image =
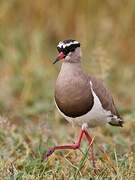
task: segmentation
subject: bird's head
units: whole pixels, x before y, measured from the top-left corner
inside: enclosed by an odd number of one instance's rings
[[[59,53],[55,61],[53,62],[54,64],[59,61],[63,59],[64,59],[64,62],[73,63],[75,63],[80,62],[81,54],[80,44],[79,42],[75,40],[70,39],[68,40],[60,41],[57,46],[57,49]]]

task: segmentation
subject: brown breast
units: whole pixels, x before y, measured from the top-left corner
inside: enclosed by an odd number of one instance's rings
[[[90,111],[93,105],[93,94],[92,96],[89,80],[89,78],[83,73],[80,74],[78,70],[77,72],[73,72],[75,73],[71,76],[68,76],[68,73],[67,75],[63,77],[59,77],[56,82],[55,95],[55,99],[56,103],[59,108],[66,116],[71,117],[77,117],[85,114],[89,111]]]

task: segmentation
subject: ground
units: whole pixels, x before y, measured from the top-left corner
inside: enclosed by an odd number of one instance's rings
[[[74,142],[79,132],[79,128],[75,127],[71,127],[71,125],[67,123],[62,123],[56,122],[52,125],[45,123],[44,119],[38,120],[38,122],[33,122],[32,124],[30,120],[16,124],[10,124],[9,120],[1,116],[0,133],[0,177],[5,180],[12,179],[25,179],[29,180],[36,179],[83,179],[123,179],[123,177],[130,180],[135,178],[135,172],[134,168],[135,162],[135,148],[134,139],[135,131],[134,123],[131,119],[133,118],[127,116],[126,118],[128,122],[125,123],[125,127],[120,128],[109,126],[102,128],[98,128],[88,131],[95,137],[94,144],[94,148],[96,160],[96,164],[98,171],[95,175],[93,170],[92,163],[89,158],[88,145],[84,138],[80,150],[70,150],[58,151],[48,158],[48,160],[43,158],[44,153],[47,151],[48,147],[59,144],[70,143]],[[103,149],[104,151],[99,150]]]

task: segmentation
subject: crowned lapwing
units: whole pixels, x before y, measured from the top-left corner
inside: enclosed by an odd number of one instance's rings
[[[47,153],[46,157],[50,156],[55,150],[62,149],[79,149],[80,145],[83,135],[85,135],[90,145],[92,151],[93,166],[95,167],[94,157],[93,152],[93,138],[89,134],[87,129],[91,127],[95,127],[97,126],[104,125],[108,123],[113,126],[118,126],[122,127],[123,123],[123,119],[120,116],[116,108],[111,94],[104,85],[103,82],[95,77],[86,74],[83,70],[81,66],[81,59],[82,55],[79,41],[69,39],[69,40],[60,41],[57,47],[59,53],[54,63],[63,59],[63,61],[60,72],[57,79],[55,89],[55,100],[56,106],[61,115],[68,121],[73,124],[81,126],[81,131],[78,139],[76,143],[67,145],[57,146],[50,148]]]

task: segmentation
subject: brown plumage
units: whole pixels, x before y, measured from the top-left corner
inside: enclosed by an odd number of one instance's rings
[[[69,144],[51,147],[46,154],[45,157],[49,157],[54,151],[62,149],[79,149],[82,138],[85,135],[91,149],[91,156],[93,164],[93,168],[96,169],[93,148],[93,138],[89,134],[86,127],[93,127],[107,123],[108,123],[114,126],[122,126],[123,121],[118,112],[116,108],[112,97],[110,93],[104,85],[102,81],[92,76],[85,74],[81,66],[81,54],[80,43],[75,40],[66,40],[59,42],[57,48],[59,52],[58,56],[54,62],[54,64],[60,60],[64,59],[61,69],[56,82],[55,91],[55,99],[56,105],[58,109],[62,116],[66,118],[69,122],[77,124],[82,126],[80,134],[77,141],[73,144]]]
[[[90,111],[92,107],[94,102],[90,86],[89,79],[81,70],[79,66],[77,68],[75,64],[75,66],[67,68],[64,68],[64,74],[62,73],[61,72],[57,80],[55,88],[55,100],[57,105],[62,112],[69,117],[77,117],[85,114],[89,111]],[[69,64],[68,64],[69,66],[71,65]],[[65,73],[66,75],[66,76],[64,75]]]
[[[122,118],[118,112],[118,111],[114,103],[113,97],[112,96],[109,90],[107,89],[102,81],[102,80],[96,78],[92,76],[89,76],[89,78],[93,84],[93,89],[100,100],[101,104],[102,104],[103,108],[109,111],[111,111],[112,115],[112,121],[109,122],[109,124],[116,126],[121,126],[121,128],[123,124],[123,120]],[[113,123],[114,118],[115,119],[113,115],[116,115],[119,119],[119,121],[117,122],[114,121]]]
[[[117,110],[110,92],[109,91],[104,85],[102,81],[92,76],[87,75],[83,70],[82,70],[80,58],[81,60],[81,52],[80,47],[75,47],[75,50],[66,54],[65,58],[56,82],[55,91],[55,101],[57,106],[62,113],[68,117],[75,118],[79,117],[86,114],[92,110],[94,103],[94,98],[92,93],[92,89],[100,101],[100,102],[102,106],[103,110],[110,112],[111,112],[106,119],[110,117],[109,124],[116,126],[122,126],[123,122],[123,121],[119,114]],[[92,88],[91,90],[90,81],[92,84]],[[69,50],[71,46],[67,46]],[[59,46],[59,50],[60,52],[60,48]],[[66,48],[66,52],[68,52],[67,50]],[[73,44],[72,47],[73,49]]]

